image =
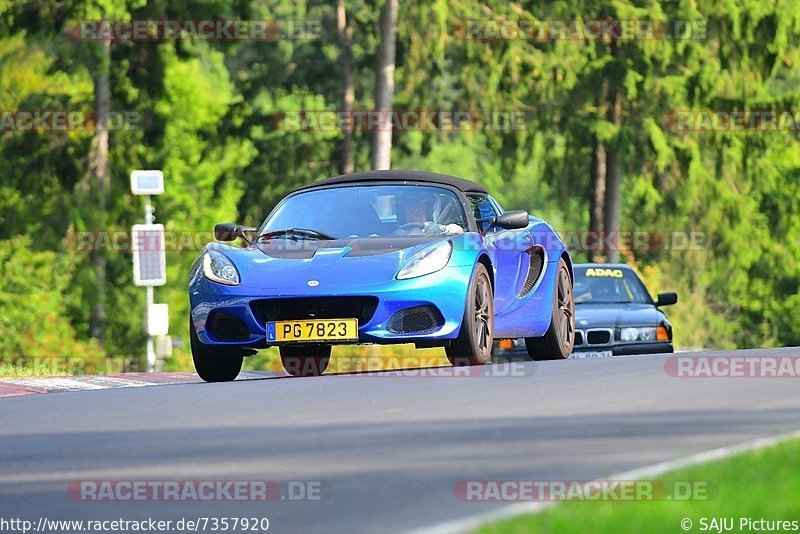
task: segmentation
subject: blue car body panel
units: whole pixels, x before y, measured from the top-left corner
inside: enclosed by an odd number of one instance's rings
[[[369,320],[358,326],[359,343],[416,343],[434,346],[446,344],[459,335],[470,283],[479,261],[489,266],[494,288],[495,310],[494,337],[498,338],[543,336],[550,325],[558,263],[563,256],[571,267],[569,254],[560,237],[547,223],[531,216],[527,228],[508,230],[498,229],[485,235],[478,231],[474,217],[469,213],[470,226],[464,234],[415,239],[368,237],[347,238],[328,241],[275,239],[265,244],[252,244],[244,248],[211,242],[207,247],[227,256],[237,269],[241,282],[235,286],[220,284],[205,277],[199,257],[192,269],[189,285],[192,324],[201,343],[223,347],[261,348],[269,346],[266,337],[266,322],[259,320],[253,302],[268,299],[306,299],[340,297],[377,297],[377,305]],[[435,331],[408,334],[390,332],[387,327],[392,314],[406,308],[426,304],[436,306],[444,320]],[[398,272],[413,256],[447,239],[454,249],[448,263],[442,270],[415,278],[400,280],[396,278]],[[207,329],[209,318],[218,313],[238,319],[248,332],[235,340],[221,338]],[[530,265],[530,250],[543,251],[544,267],[533,288],[523,292]]]

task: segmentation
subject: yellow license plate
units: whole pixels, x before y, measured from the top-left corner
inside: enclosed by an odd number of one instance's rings
[[[267,341],[271,343],[290,342],[336,341],[358,341],[358,319],[326,319],[320,320],[280,321],[267,323]]]

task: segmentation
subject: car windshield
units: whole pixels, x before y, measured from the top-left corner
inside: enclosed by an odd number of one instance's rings
[[[407,185],[373,185],[330,188],[302,192],[288,198],[274,211],[261,228],[260,234],[268,238],[315,239],[322,235],[339,239],[361,237],[399,237],[458,234],[467,231],[467,223],[463,207],[457,195],[449,189],[433,186]]]
[[[574,291],[576,304],[587,303],[653,303],[652,298],[638,275],[633,270],[608,267],[579,267],[574,267]]]

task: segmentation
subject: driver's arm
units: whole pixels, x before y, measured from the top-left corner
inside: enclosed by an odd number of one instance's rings
[[[442,227],[443,232],[450,235],[459,234],[464,234],[464,229],[460,225],[453,223],[444,225]]]
[[[464,233],[464,229],[460,225],[452,223],[450,224],[444,225],[432,222],[428,222],[426,225],[426,231],[430,231],[431,228],[437,228],[439,232],[449,235],[462,234]]]

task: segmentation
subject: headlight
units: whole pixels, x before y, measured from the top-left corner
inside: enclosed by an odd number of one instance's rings
[[[447,265],[452,253],[452,243],[449,241],[444,241],[415,255],[398,273],[396,279],[406,279],[413,278],[433,273],[442,269]]]
[[[212,250],[205,250],[203,257],[203,271],[206,278],[219,283],[227,285],[238,285],[240,281],[239,275],[234,265],[230,259],[222,253]]]
[[[656,327],[628,327],[620,329],[620,340],[626,342],[633,342],[638,341],[647,342],[656,341]]]

